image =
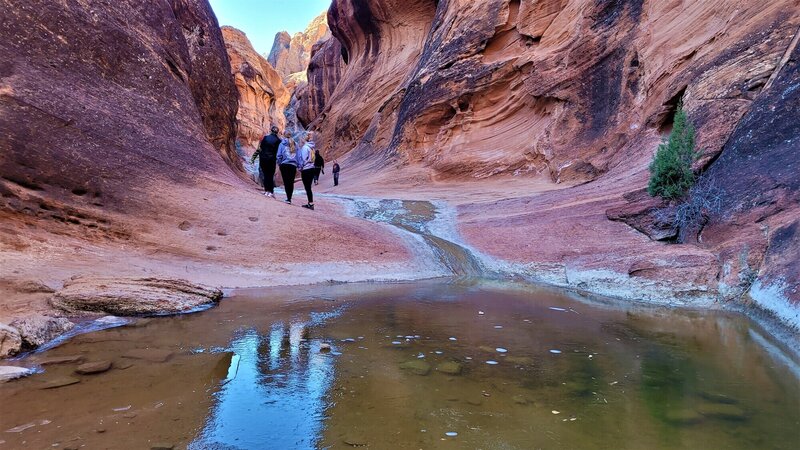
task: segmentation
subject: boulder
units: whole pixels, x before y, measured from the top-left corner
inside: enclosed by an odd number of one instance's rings
[[[38,314],[24,317],[13,321],[11,325],[18,329],[23,341],[23,346],[31,348],[35,348],[41,346],[57,337],[74,328],[75,324],[66,318],[54,317]]]
[[[0,358],[7,358],[16,355],[21,350],[22,344],[22,339],[19,330],[6,324],[0,323]]]
[[[69,312],[100,312],[122,316],[153,314],[169,314],[190,312],[199,308],[216,304],[224,296],[221,290],[193,284],[183,280],[147,278],[77,278],[66,283],[64,287],[54,295],[51,301],[53,306]]]

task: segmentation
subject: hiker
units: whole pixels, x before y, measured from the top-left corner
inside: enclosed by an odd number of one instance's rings
[[[284,185],[287,198],[284,202],[291,204],[297,170],[298,166],[297,159],[298,154],[295,142],[288,131],[284,133],[284,137],[279,147],[277,157],[277,161],[279,165],[281,175]]]
[[[314,204],[312,188],[314,178],[317,171],[315,164],[316,153],[315,150],[315,139],[316,137],[314,132],[308,132],[305,136],[305,142],[301,149],[297,152],[298,154],[297,162],[301,172],[301,177],[308,199],[308,203],[302,207],[312,210],[314,210]]]
[[[319,176],[320,178],[320,173],[324,174],[324,168],[325,162],[323,158],[318,149],[315,152],[315,157],[314,162],[316,173],[315,171],[314,184],[318,186]]]
[[[333,168],[332,170],[334,181],[334,186],[338,186],[339,182],[339,179],[340,167],[337,160],[334,160]]]
[[[266,197],[275,198],[274,193],[275,183],[274,179],[276,168],[277,153],[282,140],[278,136],[279,128],[272,125],[270,134],[265,136],[261,141],[260,146],[251,159],[251,164],[254,163],[255,159],[259,157],[259,164],[263,179],[263,183]]]

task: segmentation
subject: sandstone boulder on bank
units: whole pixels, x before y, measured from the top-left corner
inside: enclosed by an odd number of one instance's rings
[[[38,347],[73,329],[75,324],[66,318],[54,317],[38,314],[34,314],[13,321],[11,325],[18,330],[24,346],[34,348]]]
[[[21,350],[22,340],[18,330],[0,322],[0,358],[5,358],[16,355]]]
[[[69,312],[90,311],[124,316],[129,315],[183,313],[218,302],[224,296],[221,290],[193,284],[183,280],[147,278],[134,279],[90,278],[77,278],[65,284],[64,288],[56,293],[51,300],[53,306]]]

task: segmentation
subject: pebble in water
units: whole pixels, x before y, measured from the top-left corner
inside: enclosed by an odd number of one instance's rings
[[[443,352],[438,350],[434,352],[435,354],[439,355],[443,354]]]
[[[508,350],[504,348],[496,348],[495,350],[499,353],[507,353]]]
[[[494,328],[497,329],[501,329],[504,327],[500,325],[495,325]]]
[[[548,351],[551,353],[554,354],[561,354],[562,352],[560,350],[552,349]]]
[[[458,435],[458,433],[456,432],[452,432],[452,431],[450,432],[446,432],[445,435],[449,437],[454,437]]]
[[[563,308],[555,307],[549,307],[550,310],[562,312],[566,312],[567,310]]]
[[[560,411],[554,410],[550,411],[552,412],[552,414],[556,415],[560,414]]]
[[[478,311],[478,315],[483,315],[486,313],[483,311]]]
[[[453,337],[449,337],[449,340],[452,341],[457,341],[457,338]]]
[[[403,342],[397,341],[392,341],[392,344],[395,345],[399,345]]]
[[[487,363],[485,364],[494,365],[500,364],[496,361],[492,360],[489,360],[485,362]]]

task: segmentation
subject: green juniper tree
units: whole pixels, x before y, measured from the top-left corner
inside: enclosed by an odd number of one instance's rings
[[[695,146],[695,129],[689,121],[686,113],[680,104],[674,116],[673,128],[667,140],[663,141],[649,167],[651,174],[648,186],[648,193],[654,197],[658,196],[666,200],[676,200],[685,196],[695,183],[695,175],[692,169],[692,165],[698,156]]]

